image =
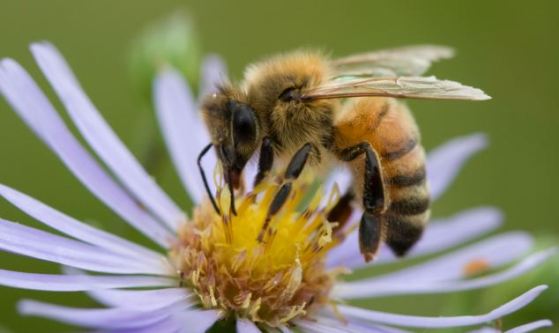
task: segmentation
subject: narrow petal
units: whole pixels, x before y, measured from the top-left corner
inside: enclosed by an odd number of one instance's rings
[[[532,289],[520,296],[490,312],[484,315],[470,316],[442,317],[434,317],[412,316],[388,313],[363,309],[345,305],[338,305],[337,308],[341,314],[352,319],[368,322],[406,327],[437,328],[472,326],[499,319],[522,308],[531,302],[545,290],[548,286],[539,286]]]
[[[189,89],[178,72],[168,69],[159,74],[154,83],[155,106],[161,131],[178,174],[185,188],[196,203],[200,202],[205,195],[205,191],[199,173],[196,159],[204,146],[210,143],[209,136],[195,109],[196,107]],[[210,151],[205,157],[203,165],[211,180],[216,162],[215,152]],[[209,181],[213,189],[213,182]]]
[[[188,333],[204,333],[220,319],[222,318],[222,314],[218,311],[214,310],[192,310],[186,311],[179,312],[174,316],[176,320],[180,322],[181,332]]]
[[[164,265],[163,262],[159,265],[145,264],[131,260],[129,257],[123,257],[99,248],[80,242],[15,223],[0,219],[0,249],[18,254],[92,271],[110,273],[133,274],[145,274],[166,275],[168,266]]]
[[[252,189],[252,186],[254,182],[254,180],[258,172],[259,151],[251,157],[245,166],[245,167],[243,171],[243,175],[245,183],[245,188],[248,190]]]
[[[28,273],[5,270],[0,270],[0,285],[16,288],[36,290],[53,291],[82,291],[95,289],[124,288],[166,287],[175,286],[177,283],[175,279],[161,277],[145,276],[128,276],[124,275],[110,276],[100,276],[102,275],[89,276],[81,274],[77,275],[67,275],[45,274]]]
[[[143,327],[136,327],[124,329],[103,329],[95,331],[89,333],[182,333],[185,328],[181,328],[179,323],[171,318],[164,318],[163,320],[155,322],[155,323],[142,326]]]
[[[150,311],[166,307],[179,302],[184,306],[188,307],[192,305],[189,299],[192,295],[184,288],[165,288],[167,289],[143,290],[115,290],[113,289],[91,290],[87,293],[102,304],[108,307],[116,307],[137,310]]]
[[[98,333],[181,333],[205,333],[223,316],[220,312],[213,310],[189,310],[173,306],[172,309],[168,309],[173,312],[167,317],[162,320],[149,325],[146,325],[140,328],[115,329],[98,331]]]
[[[485,135],[480,133],[457,138],[450,141],[430,152],[427,158],[427,175],[431,193],[432,200],[438,199],[445,191],[452,182],[467,160],[474,154],[483,149],[487,146],[487,139]]]
[[[500,210],[493,207],[479,207],[463,211],[448,218],[434,220],[430,226],[428,226],[424,235],[414,248],[410,251],[409,256],[414,257],[441,252],[450,248],[458,246],[498,228],[502,223],[504,217]],[[380,261],[384,260],[389,261],[389,259],[396,260],[391,251],[384,251],[385,254],[381,256]],[[389,257],[386,259],[381,259],[383,257]]]
[[[23,315],[43,317],[78,326],[93,328],[120,329],[126,329],[137,328],[153,324],[163,320],[169,316],[168,311],[135,311],[127,309],[116,308],[108,309],[83,309],[66,307],[35,301],[25,300],[18,303],[18,311]]]
[[[427,255],[444,251],[450,248],[460,245],[495,229],[502,223],[503,217],[500,211],[491,207],[478,207],[461,212],[449,218],[441,219],[430,222],[423,236],[411,251],[403,258],[396,258],[387,246],[383,246],[378,257],[373,263],[375,265],[384,264]],[[327,264],[331,267],[342,265],[349,268],[355,269],[366,266],[366,264],[358,250],[358,233],[355,231],[349,235],[343,243],[329,253]]]
[[[502,333],[502,330],[497,329],[493,327],[489,327],[488,326],[477,329],[468,331],[468,333]]]
[[[293,333],[293,331],[289,328],[286,326],[281,326],[278,328],[281,333]]]
[[[353,321],[349,320],[341,321],[337,318],[333,317],[331,318],[319,316],[315,321],[327,327],[330,327],[338,329],[344,332],[369,333],[410,333],[409,331],[387,326],[361,322],[357,321]]]
[[[299,329],[303,332],[308,333],[359,333],[354,331],[348,330],[344,330],[337,328],[328,326],[314,321],[306,320],[296,320],[295,323]]]
[[[74,123],[89,144],[97,154],[133,195],[141,203],[175,230],[184,219],[184,215],[173,201],[169,198],[146,172],[106,122],[91,101],[84,92],[68,64],[56,48],[50,44],[45,42],[33,44],[31,50],[40,68],[64,105]]]
[[[97,162],[79,143],[66,126],[46,97],[24,69],[14,61],[10,59],[0,61],[0,90],[17,113],[35,133],[39,137],[45,142],[69,169],[92,193],[131,225],[163,247],[167,247],[174,237],[171,233],[151,217],[146,211],[103,170]]]
[[[119,329],[103,330],[96,333],[206,333],[210,327],[214,325],[216,321],[220,319],[222,315],[218,312],[213,310],[186,310],[177,308],[172,315],[158,322],[138,328]]]
[[[521,232],[508,232],[485,240],[429,261],[395,272],[368,279],[369,282],[375,281],[378,283],[396,283],[413,281],[418,282],[438,282],[468,278],[468,265],[475,264],[480,264],[483,270],[493,269],[509,263],[523,255],[530,249],[533,243],[532,239],[528,234]]]
[[[540,321],[536,321],[523,325],[522,325],[506,331],[505,333],[525,333],[535,331],[545,327],[550,327],[553,325],[552,321],[548,320],[538,320]]]
[[[324,187],[325,191],[324,193],[329,194],[333,190],[334,184],[338,184],[337,185],[342,195],[351,187],[352,183],[352,176],[351,171],[347,167],[343,166],[337,167],[329,174],[324,183]]]
[[[531,255],[514,266],[504,271],[497,273],[473,279],[452,281],[416,281],[412,280],[405,282],[383,282],[377,283],[373,282],[361,281],[347,283],[343,283],[336,285],[332,293],[333,298],[348,299],[353,299],[401,295],[428,294],[446,293],[462,291],[482,288],[497,284],[512,279],[530,271],[556,253],[556,249],[551,249]]]
[[[217,55],[212,54],[206,57],[203,62],[202,67],[202,72],[200,86],[200,99],[210,94],[217,92],[218,85],[227,81],[227,69],[225,64],[221,58]]]
[[[244,319],[237,319],[236,326],[236,333],[261,333],[261,330],[252,322],[248,320]]]
[[[166,259],[162,255],[156,252],[117,236],[90,226],[58,211],[38,201],[31,197],[6,186],[0,184],[0,195],[27,214],[39,221],[67,235],[107,250],[124,255],[131,256],[135,260],[160,264]]]

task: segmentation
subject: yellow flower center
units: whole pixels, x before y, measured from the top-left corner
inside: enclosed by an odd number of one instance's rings
[[[296,317],[307,315],[320,305],[327,303],[330,290],[338,271],[325,269],[325,254],[340,240],[332,236],[335,225],[327,221],[326,215],[329,208],[337,199],[337,190],[332,194],[326,207],[319,208],[322,192],[318,190],[307,207],[302,209],[310,182],[300,181],[294,182],[292,192],[282,209],[265,224],[269,207],[279,185],[268,180],[261,184],[250,193],[237,197],[237,215],[227,214],[217,215],[208,201],[196,208],[192,221],[184,224],[179,233],[179,242],[172,250],[171,257],[181,275],[182,282],[196,293],[203,307],[223,310],[227,315],[233,315],[273,327],[281,325]],[[218,200],[220,207],[229,207],[228,191],[221,191]]]

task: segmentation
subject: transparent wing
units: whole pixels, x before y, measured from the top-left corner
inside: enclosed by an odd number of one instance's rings
[[[364,78],[360,77],[351,77],[345,76],[338,79],[331,80],[320,86],[303,91],[301,98],[305,100],[310,100],[336,98],[343,98],[369,96],[378,96],[402,98],[433,99],[479,100],[486,100],[491,98],[482,91],[482,90],[468,86],[462,84],[454,81],[444,80],[440,80],[433,76],[427,77],[368,77]]]
[[[392,49],[380,50],[367,53],[357,54],[333,60],[332,63],[335,77],[347,75],[360,76],[420,76],[426,72],[433,62],[450,58],[454,55],[453,49],[444,46],[430,45],[419,45]]]

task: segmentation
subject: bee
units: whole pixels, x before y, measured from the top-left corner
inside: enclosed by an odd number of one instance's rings
[[[268,175],[275,160],[288,162],[279,188],[270,206],[259,240],[262,240],[269,222],[287,200],[294,180],[298,177],[307,163],[312,167],[323,166],[329,168],[338,161],[350,165],[353,176],[353,185],[329,212],[328,220],[338,222],[338,228],[347,221],[352,201],[361,201],[363,212],[359,226],[359,248],[366,262],[374,258],[381,243],[385,242],[397,256],[403,256],[419,240],[429,218],[430,200],[426,174],[424,150],[420,143],[420,133],[412,115],[401,98],[434,99],[479,100],[490,99],[481,90],[450,81],[423,75],[433,62],[452,57],[452,49],[440,46],[414,46],[353,55],[337,59],[331,59],[320,52],[300,51],[274,56],[248,66],[240,84],[223,83],[215,93],[205,97],[201,105],[201,111],[212,140],[200,154],[198,159],[201,173],[216,212],[222,214],[209,189],[200,161],[211,148],[215,149],[231,194],[230,213],[236,214],[233,191],[241,186],[242,172],[249,159],[259,150],[258,171],[254,181],[255,185]]]

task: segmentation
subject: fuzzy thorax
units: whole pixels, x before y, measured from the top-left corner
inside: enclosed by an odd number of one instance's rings
[[[280,212],[265,223],[271,201],[278,188],[277,184],[264,181],[253,192],[237,197],[237,215],[227,214],[219,217],[207,202],[196,209],[192,220],[181,227],[179,243],[172,250],[171,257],[181,275],[182,283],[196,293],[202,307],[221,310],[228,316],[235,316],[273,327],[281,325],[296,317],[308,315],[315,309],[326,304],[336,275],[335,271],[327,271],[325,267],[325,255],[337,242],[332,235],[333,225],[326,220],[326,209],[318,209],[321,195],[319,190],[306,208],[302,209],[309,184],[301,180],[295,183],[290,197]],[[227,190],[219,195],[221,207],[228,207]],[[335,202],[336,195],[332,195],[331,202]]]

